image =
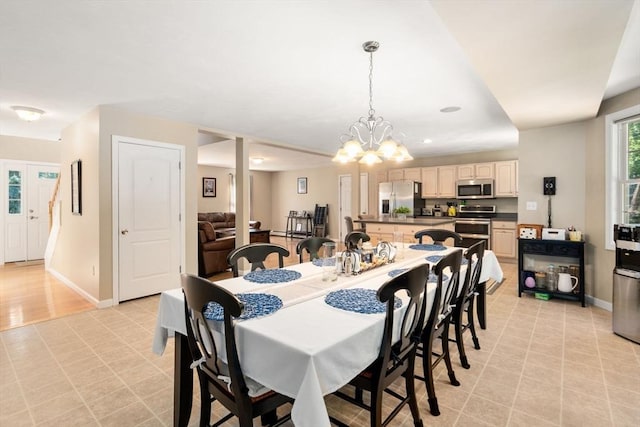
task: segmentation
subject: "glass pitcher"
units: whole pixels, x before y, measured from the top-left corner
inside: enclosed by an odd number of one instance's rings
[[[337,280],[337,274],[336,251],[336,244],[333,242],[323,242],[322,273],[322,281],[333,281]]]

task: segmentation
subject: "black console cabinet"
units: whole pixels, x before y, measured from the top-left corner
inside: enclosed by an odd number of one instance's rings
[[[550,294],[552,297],[576,301],[580,301],[583,307],[585,307],[584,241],[522,239],[518,239],[518,271],[519,275],[518,290],[519,298],[523,293],[539,293]],[[547,263],[552,263],[556,266],[570,264],[577,264],[579,268],[578,276],[579,282],[577,293],[571,292],[567,292],[551,291],[545,288],[536,287],[532,288],[525,286],[525,280],[528,274],[527,271],[542,271],[542,267]],[[529,265],[536,265],[530,270],[524,267]]]

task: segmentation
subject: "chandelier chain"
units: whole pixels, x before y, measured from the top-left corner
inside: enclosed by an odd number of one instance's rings
[[[370,56],[369,77],[369,116],[370,118],[374,117],[375,113],[375,111],[373,108],[373,83],[372,85],[373,77],[373,52],[370,52]]]

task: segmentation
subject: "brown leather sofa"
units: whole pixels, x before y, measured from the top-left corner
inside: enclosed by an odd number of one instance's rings
[[[235,213],[227,212],[212,212],[210,213],[198,213],[198,232],[199,236],[198,259],[198,274],[202,277],[207,277],[217,273],[222,272],[228,269],[227,256],[235,247]],[[250,228],[259,230],[261,225],[260,221],[249,221]]]

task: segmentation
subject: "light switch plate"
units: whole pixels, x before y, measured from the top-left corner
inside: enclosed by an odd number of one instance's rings
[[[526,210],[530,210],[533,211],[537,210],[537,202],[533,201],[530,201],[526,202]]]

